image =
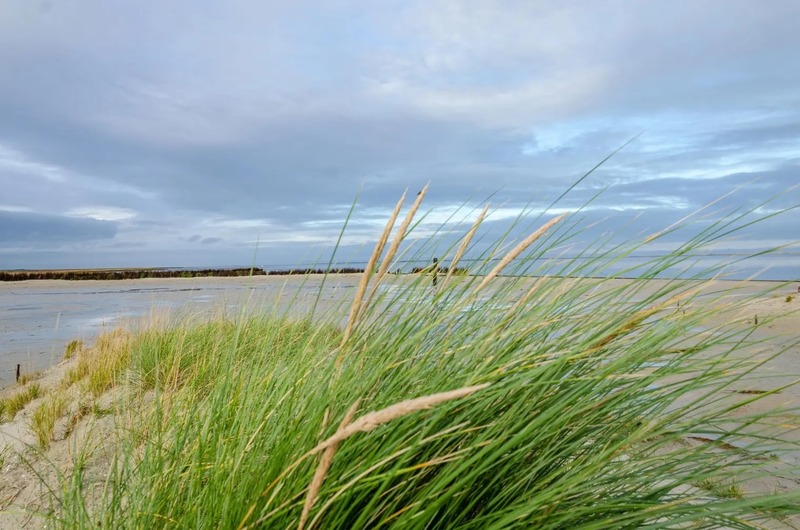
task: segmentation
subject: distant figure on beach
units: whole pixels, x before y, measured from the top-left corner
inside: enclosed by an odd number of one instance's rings
[[[434,256],[433,260],[432,273],[432,284],[435,288],[437,285],[438,277],[438,258]]]

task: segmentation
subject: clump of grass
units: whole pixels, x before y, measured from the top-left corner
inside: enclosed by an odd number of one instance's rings
[[[129,366],[131,357],[131,343],[133,336],[130,332],[122,329],[115,329],[99,336],[92,347],[86,348],[81,340],[71,341],[65,351],[65,358],[71,358],[77,355],[77,363],[64,374],[59,386],[64,390],[79,382],[83,381],[84,389],[97,398],[118,383]]]
[[[66,527],[317,528],[551,528],[682,527],[696,522],[741,528],[749,520],[797,513],[800,492],[741,496],[733,489],[701,499],[687,487],[693,484],[728,484],[734,467],[741,482],[765,475],[760,456],[798,448],[775,426],[767,434],[760,428],[778,410],[757,414],[744,408],[763,395],[738,396],[728,390],[770,359],[740,354],[749,346],[747,330],[718,317],[738,308],[711,303],[707,269],[690,278],[661,284],[647,281],[692,259],[692,253],[735,229],[737,218],[712,223],[672,253],[654,259],[629,283],[571,278],[596,276],[641,246],[633,244],[605,252],[591,247],[592,259],[538,265],[542,257],[572,240],[577,226],[568,217],[533,228],[514,245],[506,237],[481,255],[470,276],[448,276],[436,290],[424,276],[391,277],[385,274],[402,254],[394,240],[383,255],[391,228],[386,229],[357,288],[344,333],[337,329],[342,315],[333,313],[313,322],[271,315],[229,321],[176,323],[120,341],[106,385],[121,381],[121,371],[153,403],[121,429],[102,498],[91,497],[79,476],[65,484],[57,520]],[[407,253],[462,258],[480,227],[483,214],[466,236],[444,252],[430,240],[418,240]],[[414,223],[404,221],[397,233],[406,238]],[[742,401],[720,403],[720,395]]]
[[[39,379],[42,375],[42,371],[37,371],[33,372],[25,372],[21,373],[17,383],[18,386],[24,386],[30,382]]]
[[[263,317],[244,319],[237,323],[223,320],[208,322],[189,322],[169,327],[165,330],[156,328],[142,333],[132,341],[130,347],[137,354],[128,363],[136,383],[142,391],[153,389],[175,391],[188,383],[193,391],[203,391],[216,384],[222,372],[235,373],[241,370],[246,370],[253,357],[282,356],[291,351],[308,347],[314,349],[323,344],[327,346],[335,338],[341,337],[341,332],[332,325],[313,325],[306,320],[296,321]],[[233,366],[226,364],[229,355],[236,355],[237,361]]]
[[[67,413],[67,399],[62,393],[58,392],[51,395],[35,409],[30,419],[29,426],[36,436],[40,448],[47,449],[53,439],[55,423]]]
[[[75,354],[84,348],[84,344],[82,340],[76,339],[69,342],[65,348],[64,355],[65,360],[71,359]]]
[[[791,303],[794,298],[794,296],[790,294],[786,296],[785,301],[787,303]]]
[[[93,369],[95,354],[94,348],[84,348],[77,350],[76,354],[78,358],[78,362],[66,371],[60,383],[60,388],[65,389],[85,379]]]
[[[97,398],[111,388],[119,379],[129,364],[131,352],[130,344],[133,336],[126,331],[119,328],[98,337],[92,348],[81,350],[76,368],[66,376],[68,381],[85,380],[86,389]]]
[[[0,399],[0,420],[5,421],[12,421],[18,412],[24,408],[27,404],[43,395],[42,389],[38,383],[31,383],[26,388],[7,398]]]
[[[709,479],[705,479],[696,484],[697,487],[706,491],[722,499],[743,499],[745,495],[743,489],[737,483],[723,483]]]
[[[89,364],[85,363],[86,364],[78,364],[77,366],[66,371],[60,383],[60,387],[64,389],[68,388],[83,379],[88,374]]]

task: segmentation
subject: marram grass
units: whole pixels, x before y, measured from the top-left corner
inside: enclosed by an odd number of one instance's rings
[[[38,398],[42,395],[41,387],[38,383],[34,382],[28,384],[22,389],[10,396],[5,398],[0,398],[0,422],[9,421],[13,420],[16,414],[32,401]]]
[[[50,444],[52,440],[56,422],[66,413],[67,404],[65,396],[61,393],[55,393],[50,396],[34,410],[30,420],[30,428],[35,434],[40,447],[46,449]]]
[[[750,355],[752,325],[733,317],[741,304],[712,303],[711,281],[687,279],[661,283],[648,281],[736,226],[737,218],[715,224],[666,257],[654,259],[640,279],[627,282],[549,276],[534,280],[497,275],[508,272],[536,274],[529,259],[574,237],[575,224],[560,218],[519,245],[505,244],[515,258],[504,261],[499,244],[484,255],[483,271],[504,263],[489,276],[452,276],[434,288],[430,276],[384,276],[400,247],[393,244],[383,253],[391,227],[386,230],[351,308],[346,331],[339,330],[339,313],[300,321],[276,314],[202,323],[190,321],[104,339],[97,350],[78,350],[78,371],[69,376],[94,396],[118,387],[128,392],[116,412],[117,429],[110,461],[76,449],[73,474],[64,478],[51,520],[65,528],[425,528],[752,528],[799,513],[800,492],[751,493],[744,486],[781,466],[797,470],[788,455],[797,448],[783,435],[797,426],[784,424],[788,410],[752,415],[744,407],[764,396],[726,393],[769,359]],[[619,258],[617,252],[572,265],[586,277]],[[460,259],[477,231],[472,230],[450,250]],[[401,227],[400,238],[413,229],[408,222]],[[428,252],[423,240],[416,252]],[[632,252],[634,244],[617,250]]]

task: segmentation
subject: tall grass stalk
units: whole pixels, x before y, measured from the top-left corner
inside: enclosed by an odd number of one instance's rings
[[[403,241],[407,236],[409,228],[421,205],[426,195],[430,184],[426,184],[422,190],[417,195],[414,202],[410,208],[395,235],[385,257],[384,258],[376,275],[376,278],[364,306],[369,306],[381,282],[384,278]]]
[[[485,251],[474,270],[487,271],[500,262],[507,277],[451,276],[436,289],[425,275],[385,276],[373,272],[389,235],[382,238],[355,296],[345,332],[338,330],[339,313],[297,322],[277,314],[201,323],[180,322],[114,343],[125,348],[121,363],[106,367],[100,383],[126,381],[140,396],[118,420],[113,462],[103,464],[80,452],[81,466],[106,466],[104,488],[88,488],[82,471],[65,480],[55,521],[64,527],[153,528],[566,528],[754,528],[763,522],[797,514],[800,492],[760,493],[747,486],[778,468],[798,471],[791,452],[799,449],[785,434],[795,428],[797,409],[753,413],[748,406],[769,395],[728,392],[784,350],[758,355],[754,326],[737,316],[743,302],[725,302],[733,287],[716,287],[707,269],[677,281],[651,281],[667,270],[690,264],[693,252],[747,221],[731,218],[702,229],[669,255],[653,259],[634,281],[552,276],[553,266],[534,260],[575,237],[580,225],[557,217],[509,254]],[[645,241],[598,252],[556,270],[591,277],[633,251]],[[450,249],[449,259],[458,261],[468,252],[486,211],[459,244]],[[420,256],[428,255],[428,241],[409,242]],[[389,252],[378,271],[386,271],[393,258]],[[411,234],[404,221],[400,238]]]

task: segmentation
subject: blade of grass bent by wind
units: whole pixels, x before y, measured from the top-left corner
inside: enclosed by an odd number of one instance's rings
[[[554,200],[550,204],[537,218],[537,220],[556,205],[574,189],[612,158],[640,137],[644,132],[639,132],[609,154],[575,181],[563,192]]]
[[[472,226],[465,236],[450,264],[445,278],[442,283],[442,288],[446,287],[449,280],[454,273],[461,259],[466,252],[477,230],[483,221],[489,208],[489,204],[487,204],[477,217]]]
[[[345,232],[353,213],[358,200],[358,193],[352,202],[336,241],[325,271],[313,305],[310,314],[310,318],[313,318],[316,313],[316,309],[323,291],[326,280],[335,258]]]

